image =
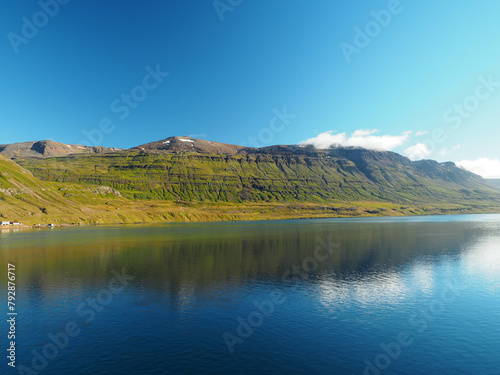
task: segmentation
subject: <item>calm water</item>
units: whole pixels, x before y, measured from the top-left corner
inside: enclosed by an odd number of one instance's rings
[[[11,369],[2,354],[0,374],[17,374],[19,366],[38,367],[40,374],[88,375],[113,374],[412,374],[500,374],[500,214],[411,218],[339,219],[234,223],[76,228],[0,234],[2,306],[6,306],[6,263],[15,263],[17,276],[17,370]],[[7,326],[4,322],[1,335],[2,351],[7,348]],[[48,337],[58,342],[59,348]]]

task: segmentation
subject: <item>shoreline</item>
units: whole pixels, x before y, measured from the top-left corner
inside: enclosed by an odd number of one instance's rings
[[[157,224],[180,223],[210,223],[268,221],[289,220],[329,219],[384,218],[400,218],[411,217],[469,215],[483,215],[500,214],[500,208],[494,208],[486,210],[463,209],[459,210],[468,212],[457,212],[458,208],[452,208],[448,210],[441,209],[441,213],[436,210],[428,210],[403,214],[399,213],[395,214],[388,210],[383,214],[365,211],[348,214],[332,214],[316,212],[315,213],[307,212],[302,213],[298,212],[288,212],[284,215],[273,215],[269,213],[262,213],[258,215],[249,215],[243,211],[240,215],[221,215],[221,213],[212,212],[213,216],[209,218],[202,218],[195,215],[191,215],[187,214],[172,220],[123,221],[109,221],[89,222],[67,223],[42,224],[4,225],[0,225],[0,232],[15,232],[27,230],[42,229],[49,229],[71,227],[105,226],[108,225],[140,225]]]

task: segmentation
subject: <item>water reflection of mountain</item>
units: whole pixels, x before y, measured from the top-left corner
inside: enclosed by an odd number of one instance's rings
[[[125,227],[71,229],[67,231],[38,233],[24,236],[25,249],[22,241],[10,250],[0,253],[5,261],[18,262],[18,283],[26,283],[31,287],[56,283],[77,288],[86,285],[103,284],[110,280],[110,271],[125,268],[128,274],[136,275],[135,286],[143,285],[150,289],[166,289],[174,293],[188,290],[191,295],[201,288],[206,291],[219,282],[236,286],[256,280],[274,280],[280,277],[293,266],[300,266],[305,258],[313,256],[320,239],[339,244],[327,261],[320,263],[315,271],[308,275],[307,283],[326,278],[332,279],[353,277],[370,279],[375,274],[396,271],[410,262],[440,257],[455,258],[492,232],[490,227],[483,227],[480,223],[454,222],[391,223],[361,222],[323,223],[319,221],[301,221],[288,224],[278,223],[239,225],[216,225]]]

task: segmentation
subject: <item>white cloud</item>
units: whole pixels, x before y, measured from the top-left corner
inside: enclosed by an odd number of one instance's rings
[[[417,160],[424,159],[430,156],[432,153],[427,144],[422,143],[418,143],[404,150],[404,154],[408,157],[413,160]]]
[[[420,130],[415,133],[416,136],[420,136],[425,135],[429,133],[429,131],[420,131]]]
[[[477,174],[484,178],[491,179],[500,179],[500,160],[498,159],[479,158],[475,160],[463,160],[456,163],[459,167],[467,170]]]
[[[356,131],[349,137],[345,132],[336,134],[333,134],[333,131],[329,131],[322,133],[317,136],[301,142],[302,145],[308,144],[320,149],[328,148],[331,146],[356,147],[362,147],[368,149],[390,151],[404,144],[409,138],[412,132],[408,131],[404,132],[400,135],[395,136],[387,135],[373,135],[379,131],[376,129],[361,129]]]

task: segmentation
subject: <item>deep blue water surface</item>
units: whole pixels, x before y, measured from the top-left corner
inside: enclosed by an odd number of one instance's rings
[[[0,374],[102,375],[127,374],[307,374],[500,375],[500,214],[399,218],[339,219],[73,228],[0,234],[2,313],[6,316],[7,263],[15,264],[17,280],[16,369],[9,368],[5,354],[0,361]],[[4,322],[1,335],[2,351],[6,354],[8,325]]]

